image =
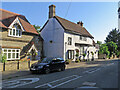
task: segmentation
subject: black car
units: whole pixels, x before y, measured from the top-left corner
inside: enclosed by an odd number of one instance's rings
[[[35,63],[31,65],[30,70],[32,73],[40,72],[38,73],[42,72],[46,73],[46,74],[50,72],[51,71],[56,71],[54,70],[63,71],[65,70],[65,63],[64,59],[60,58],[44,58],[41,62]]]

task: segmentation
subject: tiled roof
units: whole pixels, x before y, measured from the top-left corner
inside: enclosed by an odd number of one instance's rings
[[[37,34],[38,34],[36,30],[33,26],[34,25],[31,25],[25,17],[25,16],[11,12],[3,9],[0,9],[0,22],[1,20],[0,25],[1,27],[8,28],[11,23],[16,19],[17,16],[20,21],[26,33],[27,32]]]
[[[4,24],[0,21],[0,27],[7,28]]]
[[[72,22],[60,17],[56,16],[53,17],[56,18],[60,24],[61,24],[64,29],[70,31],[78,33],[81,35],[87,36],[93,38],[93,36],[83,27],[77,24]]]

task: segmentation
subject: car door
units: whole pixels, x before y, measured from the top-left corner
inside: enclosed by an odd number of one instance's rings
[[[58,62],[57,60],[56,60],[52,60],[50,66],[52,71],[55,70],[59,69],[57,68]]]

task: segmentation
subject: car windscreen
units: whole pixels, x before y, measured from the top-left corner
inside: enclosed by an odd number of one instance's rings
[[[52,60],[52,58],[45,58],[40,62],[43,63],[50,63]]]

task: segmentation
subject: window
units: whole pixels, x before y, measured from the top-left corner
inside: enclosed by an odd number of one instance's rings
[[[72,38],[70,37],[68,37],[68,45],[72,45]]]
[[[68,59],[74,59],[74,50],[68,50]]]
[[[80,40],[85,41],[87,41],[87,37],[84,37],[80,35]]]
[[[11,49],[3,48],[3,50],[2,48],[3,54],[7,56],[7,60],[13,60],[20,59],[20,49]]]
[[[80,36],[80,40],[82,40],[82,36]]]
[[[19,37],[21,37],[22,33],[21,29],[19,25],[15,24],[10,30],[9,28],[9,32],[8,36]]]

